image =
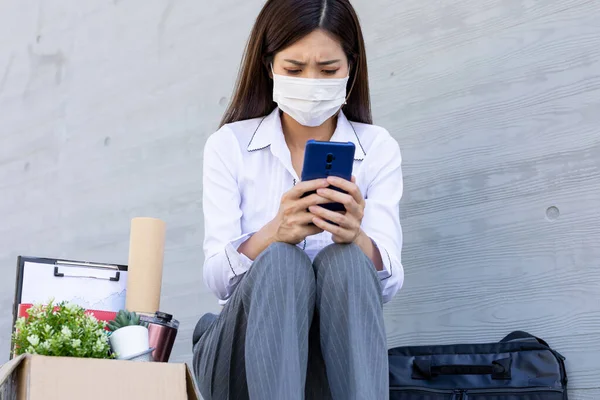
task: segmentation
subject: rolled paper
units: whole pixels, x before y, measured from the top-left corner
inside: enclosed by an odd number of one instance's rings
[[[131,223],[126,300],[126,310],[143,314],[153,314],[160,309],[160,303],[166,226],[165,222],[154,218],[134,218]]]

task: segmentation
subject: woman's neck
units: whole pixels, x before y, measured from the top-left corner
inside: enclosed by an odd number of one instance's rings
[[[281,118],[282,128],[286,142],[291,151],[298,150],[304,150],[307,140],[329,141],[333,135],[337,124],[337,115],[327,120],[323,125],[316,127],[307,127],[300,124],[287,114],[282,113]]]

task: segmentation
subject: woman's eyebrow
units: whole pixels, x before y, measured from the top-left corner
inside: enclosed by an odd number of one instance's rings
[[[307,63],[296,60],[290,59],[286,59],[283,61],[299,66],[305,66],[308,64]],[[317,64],[321,66],[329,65],[337,63],[341,61],[340,59],[336,59],[334,60],[330,60],[318,62]]]
[[[316,63],[321,66],[329,65],[337,63],[341,61],[340,59],[336,59],[334,60],[323,61]]]

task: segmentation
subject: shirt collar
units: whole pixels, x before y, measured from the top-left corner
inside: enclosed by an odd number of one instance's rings
[[[248,152],[258,151],[271,147],[271,151],[277,150],[281,146],[285,144],[281,123],[279,108],[275,108],[273,112],[261,120],[252,137],[247,147]],[[354,160],[361,161],[365,158],[366,154],[353,125],[346,117],[341,110],[338,115],[337,125],[331,140],[337,142],[352,142],[355,146],[355,153]]]

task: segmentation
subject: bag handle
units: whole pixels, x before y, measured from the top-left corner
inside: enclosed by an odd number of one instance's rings
[[[566,358],[556,350],[551,349],[550,345],[544,340],[540,338],[523,331],[514,331],[501,340],[500,343],[505,343],[515,341],[531,341],[536,342],[542,345],[547,347],[554,355],[564,361]]]
[[[413,365],[412,379],[429,380],[439,376],[458,375],[491,375],[492,379],[497,380],[511,380],[511,358],[497,359],[488,365],[471,365],[459,364],[433,365],[431,359],[414,359]]]
[[[514,341],[536,341],[541,344],[545,346],[550,347],[547,342],[540,338],[528,333],[524,331],[514,331],[501,340],[500,343],[504,343]]]

